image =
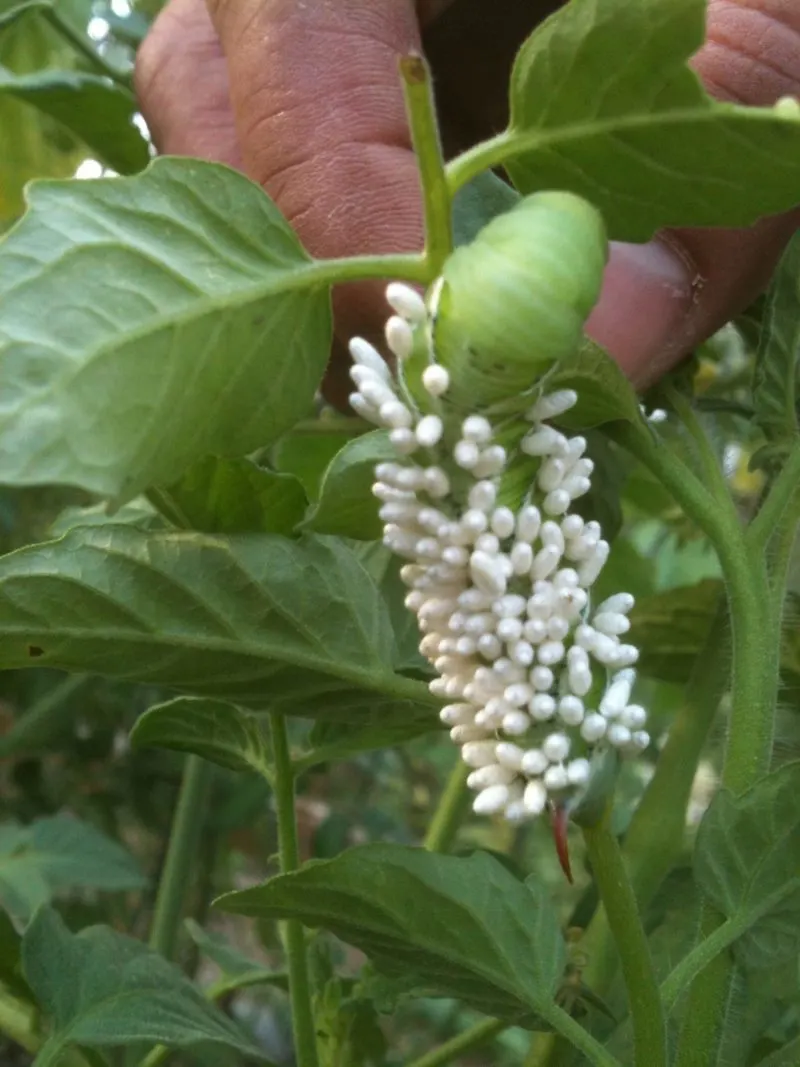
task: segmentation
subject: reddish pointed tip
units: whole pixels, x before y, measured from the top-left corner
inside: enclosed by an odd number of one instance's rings
[[[573,885],[573,879],[570,862],[568,836],[568,828],[569,814],[567,808],[563,806],[552,806],[550,810],[551,823],[556,850],[560,865],[568,881]]]

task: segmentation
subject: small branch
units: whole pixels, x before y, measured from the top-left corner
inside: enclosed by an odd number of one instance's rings
[[[675,1058],[675,1067],[694,1067],[699,1063],[715,1064],[733,971],[732,961],[726,956],[721,954],[714,957],[698,975],[691,987]],[[724,925],[724,916],[706,901],[703,905],[700,924],[701,936],[705,939],[715,935],[716,931]]]
[[[214,767],[198,756],[191,755],[186,758],[180,791],[173,821],[167,853],[157,893],[149,940],[150,947],[169,959],[173,957],[188,888],[194,876],[194,863],[204,825]]]
[[[400,69],[413,146],[416,154],[422,189],[425,232],[425,260],[431,277],[436,277],[453,248],[452,207],[445,171],[429,68],[421,55],[410,54],[400,59]]]
[[[747,530],[747,542],[753,552],[763,551],[777,528],[781,525],[786,511],[796,499],[800,485],[800,441],[794,445],[784,465],[771,486],[758,512]]]
[[[610,1053],[585,1029],[563,1009],[554,1002],[545,1005],[539,1004],[533,1006],[537,1013],[574,1047],[581,1051],[593,1067],[621,1067],[619,1061]],[[642,1067],[656,1067],[658,1060],[651,1065],[642,1063]]]
[[[462,820],[469,807],[469,793],[466,783],[470,768],[465,765],[458,756],[448,779],[425,837],[423,848],[433,852],[447,852],[452,845]]]
[[[513,1024],[501,1020],[489,1019],[474,1026],[428,1053],[406,1065],[406,1067],[441,1067],[453,1061],[457,1057],[478,1047],[489,1041]]]
[[[358,281],[372,278],[398,280],[428,284],[433,278],[428,260],[421,254],[397,254],[393,255],[358,256],[339,259],[325,259],[312,261],[296,274],[291,288],[304,287],[310,283],[333,285],[351,281]]]
[[[292,1019],[297,1067],[318,1067],[315,1024],[312,1005],[305,936],[302,924],[297,920],[289,919],[284,925]],[[280,871],[286,873],[297,870],[300,866],[294,801],[294,773],[292,765],[286,723],[283,716],[272,711],[269,716],[275,765],[274,780],[274,792],[278,829]]]
[[[692,438],[695,446],[695,453],[702,469],[705,486],[718,502],[736,518],[736,513],[734,504],[717,457],[714,453],[707,435],[693,408],[674,386],[666,384],[664,388],[665,395],[679,417],[683,426]]]
[[[636,1067],[666,1067],[666,1030],[660,994],[646,936],[642,925],[638,907],[617,840],[607,826],[607,817],[598,826],[584,828],[583,832],[594,878],[619,954],[630,1007],[634,1036]]]

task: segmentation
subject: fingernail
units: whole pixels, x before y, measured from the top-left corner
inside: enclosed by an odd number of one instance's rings
[[[587,334],[608,350],[636,385],[648,385],[683,355],[694,299],[693,283],[697,274],[689,258],[667,242],[657,239],[645,244],[611,242],[610,257],[606,268],[600,300],[590,316],[586,326]]]

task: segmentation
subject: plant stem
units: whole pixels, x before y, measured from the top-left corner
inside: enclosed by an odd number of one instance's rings
[[[32,1006],[17,998],[5,990],[0,989],[0,1032],[6,1035],[27,1052],[35,1055],[42,1043],[36,1032],[37,1011]]]
[[[727,677],[729,660],[729,631],[725,606],[721,604],[704,645],[697,657],[682,703],[671,724],[667,741],[659,756],[654,774],[634,814],[623,843],[623,851],[634,895],[640,909],[646,908],[679,855],[684,843],[686,810],[700,757],[716,714]],[[607,915],[603,909],[598,909],[585,934],[582,944],[590,962],[583,975],[587,985],[602,996],[615,976],[618,959]]]
[[[667,383],[664,387],[665,394],[694,443],[694,450],[702,471],[704,484],[720,505],[736,517],[735,507],[721,468],[707,435],[701,424],[693,407],[679,391]]]
[[[572,1045],[579,1050],[594,1067],[620,1067],[619,1061],[610,1053],[585,1029],[563,1009],[554,1002],[533,1006],[538,1014]],[[657,1067],[658,1061],[654,1061],[652,1065],[647,1063],[646,1067]]]
[[[315,1026],[312,1005],[305,937],[302,924],[297,920],[285,920],[284,931],[297,1067],[318,1067]],[[294,871],[300,867],[294,801],[294,788],[295,782],[285,718],[274,711],[269,715],[274,758],[274,794],[277,818],[280,869],[283,874]]]
[[[692,984],[675,1057],[675,1067],[698,1067],[716,1062],[716,1056],[726,1012],[726,1005],[733,973],[732,963],[726,955],[721,954],[714,957],[700,973]],[[703,940],[713,935],[724,923],[724,916],[707,901],[703,904],[700,927]]]
[[[424,253],[432,278],[439,274],[443,265],[453,248],[453,236],[451,199],[446,177],[433,95],[430,71],[424,59],[418,54],[404,56],[400,61],[400,69],[411,136],[421,180],[424,212],[425,238]]]
[[[333,259],[315,260],[305,266],[302,271],[298,271],[290,287],[304,287],[309,284],[332,285],[350,281],[356,281],[373,278],[395,279],[426,284],[433,279],[427,258],[419,254],[391,254],[389,255],[368,255]]]
[[[787,460],[769,490],[757,514],[751,523],[747,531],[748,544],[753,552],[763,551],[777,528],[782,524],[786,510],[795,498],[800,484],[800,444],[795,444],[788,456]]]
[[[193,868],[205,820],[214,767],[198,756],[190,755],[186,759],[166,857],[158,889],[149,940],[150,947],[169,959],[173,957],[188,887],[194,875]]]
[[[358,417],[340,416],[331,416],[327,415],[323,418],[315,418],[302,419],[292,427],[291,434],[314,435],[335,433],[355,437],[373,431],[375,426]]]
[[[70,699],[89,679],[89,675],[79,674],[66,677],[55,685],[32,705],[22,716],[15,720],[10,730],[0,738],[0,758],[39,751],[43,742],[42,735],[46,735],[44,741],[50,740],[51,736],[50,720],[61,713],[63,707]]]
[[[423,843],[425,849],[435,852],[446,852],[450,849],[462,820],[469,807],[469,793],[466,782],[470,770],[458,756],[441,795]]]
[[[474,1026],[434,1049],[430,1052],[409,1063],[406,1067],[440,1067],[449,1063],[457,1057],[478,1047],[495,1037],[511,1024],[501,1020],[489,1019]]]
[[[666,1031],[659,989],[639,911],[618,842],[608,827],[608,814],[597,826],[583,828],[583,833],[594,878],[619,954],[628,997],[634,1034],[635,1060],[637,1067],[666,1067]]]
[[[41,9],[44,16],[58,34],[67,41],[74,50],[84,57],[97,73],[111,80],[120,87],[129,91],[131,90],[130,77],[108,63],[87,38],[73,26],[59,13],[58,9],[51,6],[46,6]]]

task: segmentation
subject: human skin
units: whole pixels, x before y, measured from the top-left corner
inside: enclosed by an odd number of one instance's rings
[[[169,0],[140,50],[135,78],[141,106],[160,151],[226,162],[243,170],[266,189],[295,228],[309,252],[320,257],[417,250],[423,242],[418,180],[397,72],[398,56],[423,47],[433,66],[446,150],[457,151],[504,126],[507,77],[515,49],[542,17],[559,5],[555,0],[524,0],[488,5],[479,0]],[[800,222],[798,211],[737,230],[670,230],[646,245],[613,244],[600,301],[589,319],[588,332],[613,354],[637,385],[649,384],[762,291],[786,242]],[[709,91],[718,98],[768,106],[784,95],[800,95],[800,4],[795,0],[709,0],[706,44],[692,62]],[[334,294],[336,344],[357,333],[378,340],[386,312],[381,285],[365,283],[338,287]],[[335,372],[327,384],[334,399],[343,397],[342,376]]]

